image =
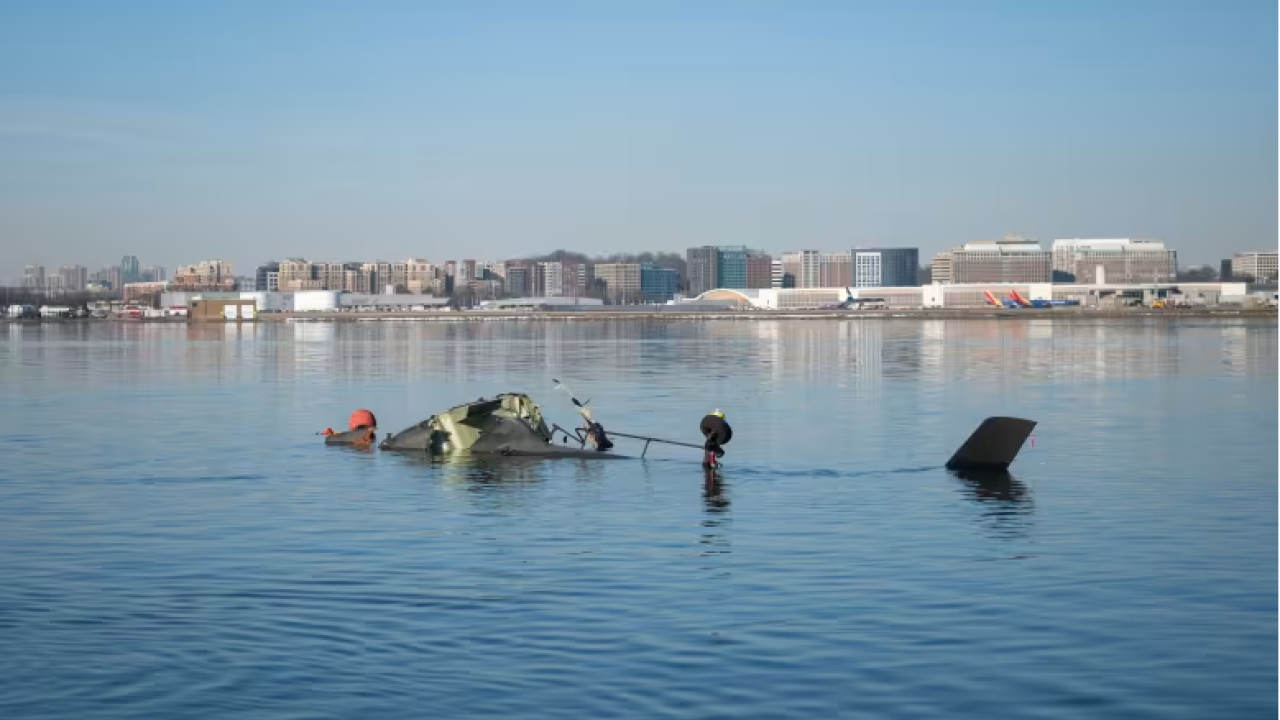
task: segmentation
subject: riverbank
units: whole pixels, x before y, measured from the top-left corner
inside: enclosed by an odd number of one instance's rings
[[[663,321],[862,319],[976,320],[1011,319],[1093,320],[1098,319],[1164,319],[1169,320],[1219,318],[1276,318],[1276,309],[1204,308],[1158,310],[1146,309],[1016,309],[986,309],[922,309],[843,311],[818,310],[776,311],[699,311],[695,312],[663,311],[642,312],[630,311],[558,311],[544,312],[492,311],[469,311],[446,313],[400,312],[358,313],[270,313],[259,316],[262,322],[350,322],[405,321],[442,322],[626,320],[637,319]]]
[[[710,321],[809,320],[852,319],[866,320],[889,319],[940,320],[1038,320],[1071,321],[1104,319],[1181,320],[1277,318],[1276,308],[1225,308],[1151,309],[1147,308],[1107,309],[1054,308],[1044,309],[1012,309],[998,308],[868,310],[858,311],[809,310],[777,311],[686,311],[664,310],[638,311],[541,311],[379,312],[344,313],[322,312],[280,312],[259,314],[254,320],[241,321],[270,323],[299,322],[341,323],[394,321],[399,322],[573,321],[596,320]],[[170,316],[157,318],[86,318],[0,319],[0,324],[25,325],[99,323],[152,324],[223,323],[226,321],[197,321],[182,317]]]

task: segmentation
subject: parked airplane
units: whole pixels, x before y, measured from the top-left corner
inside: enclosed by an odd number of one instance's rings
[[[997,299],[991,291],[984,291],[984,296],[988,304],[1000,307],[1002,306],[1009,309],[1017,309],[1021,307],[1015,300],[1007,298],[1002,301]]]

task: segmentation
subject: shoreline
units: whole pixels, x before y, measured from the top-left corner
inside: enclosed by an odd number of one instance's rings
[[[241,320],[238,324],[273,323],[439,322],[531,321],[540,322],[597,320],[698,321],[830,320],[835,319],[882,320],[1029,320],[1075,321],[1105,319],[1134,320],[1276,319],[1278,315],[1275,308],[1125,309],[1087,310],[1054,308],[1021,310],[973,308],[969,309],[920,309],[841,311],[816,310],[772,311],[633,311],[629,312],[583,311],[522,312],[518,311],[466,311],[445,313],[403,312],[336,313],[281,312],[260,314],[254,320]],[[180,317],[156,318],[82,318],[0,319],[0,323],[18,325],[102,323],[146,324],[237,324],[233,321],[203,321]]]

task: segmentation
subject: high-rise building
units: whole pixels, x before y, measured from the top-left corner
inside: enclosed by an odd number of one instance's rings
[[[747,289],[747,261],[749,254],[744,246],[717,247],[718,254],[717,271],[717,288]]]
[[[783,287],[783,279],[785,275],[781,259],[773,259],[771,263],[771,287],[778,288]]]
[[[374,274],[367,269],[366,264],[354,262],[342,263],[342,283],[339,290],[347,292],[364,293],[377,292]]]
[[[408,292],[418,294],[432,294],[436,278],[436,269],[430,262],[424,259],[411,258],[403,261],[404,273],[404,279],[403,283]],[[474,274],[474,261],[463,261],[472,263],[472,271]],[[473,278],[467,278],[468,282]]]
[[[191,265],[181,265],[175,268],[175,275],[172,285],[175,289],[188,290],[231,291],[236,289],[236,283],[232,264],[224,260],[207,260]],[[124,270],[122,268],[120,272],[123,277]]]
[[[78,265],[64,265],[59,270],[61,289],[65,292],[83,292],[86,288],[88,280],[88,273],[86,267]]]
[[[918,287],[919,248],[854,248],[851,252],[853,264],[853,282],[855,287]]]
[[[254,289],[259,292],[272,291],[268,279],[270,274],[275,272],[277,280],[277,289],[280,267],[280,263],[276,261],[269,261],[256,268]]]
[[[750,289],[767,288],[773,287],[773,259],[770,255],[760,252],[749,252],[746,263],[746,287]]]
[[[716,288],[745,289],[749,287],[749,269],[752,256],[767,258],[764,253],[749,250],[744,246],[705,246],[687,249],[686,262],[686,270],[688,274],[688,291],[691,296],[696,296]],[[767,260],[756,260],[754,282],[763,283],[765,276],[764,270]]]
[[[641,264],[640,275],[641,293],[645,303],[662,303],[672,300],[680,289],[680,276],[676,270],[668,268],[661,268],[649,263]]]
[[[168,279],[166,268],[159,266],[147,266],[140,271],[140,280],[143,282],[164,282]]]
[[[115,294],[121,293],[123,288],[122,273],[121,269],[118,265],[106,266],[98,272],[100,282],[110,288],[111,292]]]
[[[313,263],[303,258],[290,258],[279,263],[278,278],[278,289],[284,291],[313,290],[322,289],[321,283],[314,272]]]
[[[571,261],[559,261],[561,281],[561,296],[568,297],[586,297],[590,295],[593,275],[593,267],[586,263],[579,263]]]
[[[1177,276],[1176,251],[1167,249],[1161,240],[1105,239],[1060,239],[1054,241],[1052,247],[1052,273],[1054,282],[1071,282],[1087,284],[1174,282]]]
[[[564,265],[560,262],[538,262],[538,279],[542,297],[564,297]]]
[[[696,297],[717,287],[718,250],[713,245],[687,249],[686,259],[689,287],[689,295]]]
[[[595,278],[604,282],[604,291],[607,299],[614,304],[632,304],[641,300],[641,282],[642,266],[637,263],[596,263],[595,268]]]
[[[513,297],[527,297],[531,295],[530,286],[530,270],[526,265],[520,264],[508,263],[506,266],[506,290],[509,295]]]
[[[952,284],[952,251],[948,250],[937,253],[934,257],[931,266],[931,281],[935,284]]]
[[[1231,261],[1231,272],[1235,278],[1244,278],[1257,283],[1274,282],[1277,278],[1277,262],[1278,254],[1276,250],[1268,251],[1253,251],[1235,254]]]
[[[38,264],[25,266],[23,274],[23,288],[30,290],[43,292],[47,289],[46,272],[44,266]]]
[[[123,257],[120,266],[122,283],[130,283],[137,282],[140,278],[140,265],[137,256],[128,255]]]
[[[1017,238],[1008,238],[997,241],[974,241],[948,252],[950,269],[948,282],[957,284],[970,283],[1047,283],[1051,281],[1051,256],[1038,243]],[[935,281],[943,282],[936,274]],[[935,268],[940,264],[935,258]]]
[[[819,258],[819,275],[817,287],[829,288],[836,287],[849,287],[853,282],[853,275],[852,256],[850,252],[838,252],[834,253],[820,253]]]
[[[1220,265],[1219,280],[1223,282],[1232,281],[1234,277],[1232,259],[1222,259]]]
[[[795,288],[814,288],[821,287],[821,259],[822,253],[816,250],[802,250],[784,253],[782,257],[783,273],[792,275],[795,279]]]

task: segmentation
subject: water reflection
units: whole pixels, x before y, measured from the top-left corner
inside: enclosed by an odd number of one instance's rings
[[[974,503],[980,511],[976,522],[993,537],[1006,539],[1026,535],[1032,524],[1034,504],[1030,488],[1008,472],[994,471],[951,471],[952,475],[960,481],[962,495]]]
[[[692,349],[708,386],[748,374],[763,388],[785,381],[873,392],[886,381],[939,380],[1018,377],[1022,381],[1135,379],[1179,374],[1187,363],[1202,371],[1217,372],[1223,364],[1242,374],[1262,372],[1276,357],[1274,324],[1244,321],[1206,324],[1102,320],[1060,321],[1031,317],[1025,320],[910,320],[708,321],[696,323],[652,323],[639,321],[407,323],[169,324],[97,323],[51,327],[10,324],[1,339],[35,348],[89,340],[100,341],[91,352],[107,355],[125,345],[137,352],[143,344],[194,369],[248,354],[260,357],[280,375],[346,381],[384,380],[401,382],[429,375],[452,383],[499,380],[524,374],[534,365],[572,377],[613,377],[619,381],[659,378],[662,369],[686,364]],[[189,341],[183,349],[175,348],[169,339]],[[272,351],[271,345],[289,347],[289,352]]]
[[[727,534],[731,517],[729,513],[731,504],[726,483],[718,473],[704,469],[703,504],[707,515],[701,523],[704,530],[698,542],[704,546],[701,552],[701,556],[728,555],[731,551],[731,544]]]
[[[703,493],[704,506],[709,515],[717,515],[727,513],[730,508],[731,504],[727,490],[727,485],[721,477],[713,471],[707,470],[705,474]]]

